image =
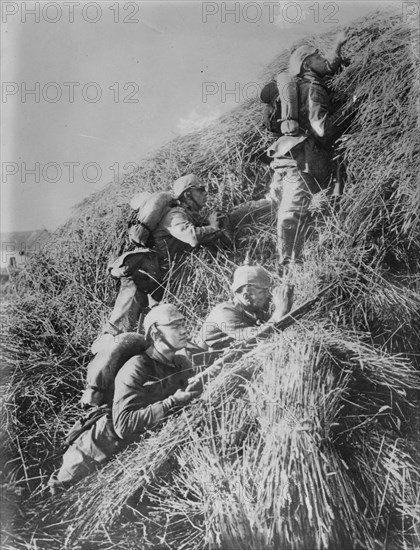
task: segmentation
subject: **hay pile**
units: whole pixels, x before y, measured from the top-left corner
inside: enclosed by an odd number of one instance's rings
[[[85,353],[114,302],[115,290],[106,275],[107,259],[119,252],[129,211],[126,201],[139,189],[166,189],[173,179],[190,169],[209,180],[213,206],[224,211],[248,198],[260,198],[268,188],[269,170],[259,159],[270,138],[262,129],[258,101],[248,101],[205,130],[172,141],[140,165],[138,171],[81,203],[75,216],[54,236],[54,247],[36,256],[16,285],[20,298],[13,304],[5,344],[9,369],[5,423],[10,455],[3,481],[13,505],[13,490],[24,495],[20,523],[18,513],[6,528],[5,549],[78,547],[91,548],[219,548],[324,549],[347,548],[400,550],[415,546],[415,526],[419,521],[418,431],[420,322],[419,275],[420,246],[417,177],[420,169],[416,106],[419,88],[419,66],[413,28],[396,13],[377,13],[350,26],[347,52],[353,64],[334,80],[334,99],[353,119],[339,149],[348,176],[340,210],[321,212],[312,240],[305,249],[305,266],[295,274],[297,300],[309,299],[321,285],[333,280],[339,284],[299,327],[291,328],[229,368],[208,389],[204,398],[140,444],[133,446],[61,498],[48,499],[42,493],[42,483],[57,462],[62,434],[72,422],[89,356]],[[275,270],[275,227],[260,226],[240,237],[234,250],[199,251],[175,274],[167,298],[181,305],[194,325],[216,302],[228,296],[232,269],[249,253],[252,260]],[[289,52],[284,52],[266,70],[265,81],[286,64]],[[322,46],[332,39],[327,35],[311,41]]]

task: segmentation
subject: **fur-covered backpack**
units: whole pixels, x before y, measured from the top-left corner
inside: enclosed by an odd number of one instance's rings
[[[80,402],[84,408],[91,407],[97,407],[105,405],[111,406],[113,398],[115,377],[123,365],[132,357],[139,354],[147,349],[148,345],[144,336],[133,332],[120,333],[116,336],[106,335],[102,335],[102,339],[108,337],[99,349],[87,367],[86,386]]]
[[[178,204],[177,200],[168,192],[157,192],[153,193],[147,192],[143,192],[134,196],[129,204],[136,213],[136,218],[135,222],[129,229],[129,238],[132,244],[136,246],[150,247],[153,246],[153,232],[157,227],[160,222],[170,209]]]
[[[279,136],[283,135],[296,136],[300,134],[299,121],[299,111],[298,88],[297,79],[293,77],[287,72],[283,70],[277,77],[275,81],[271,81],[263,87],[260,96],[261,100],[264,104],[263,121],[266,128],[271,132]]]
[[[162,280],[163,275],[161,263],[156,253],[153,249],[154,242],[153,233],[162,219],[178,202],[169,192],[143,192],[134,196],[129,203],[133,210],[129,222],[128,237],[130,244],[135,246],[134,249],[119,255],[117,259],[110,262],[108,270],[112,277],[116,279],[129,276],[136,272],[136,284],[140,285],[146,293],[153,293],[156,289],[156,282]]]

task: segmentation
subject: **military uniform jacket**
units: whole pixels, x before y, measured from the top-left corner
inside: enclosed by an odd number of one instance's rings
[[[200,244],[205,244],[215,238],[219,231],[209,226],[200,227],[191,210],[180,206],[170,208],[170,210],[161,221],[156,229],[153,233],[154,243],[154,248],[161,258],[168,261],[189,251]]]
[[[192,370],[191,363],[185,356],[176,355],[173,363],[169,364],[156,358],[156,353],[153,354],[155,358],[151,357],[150,349],[132,358],[120,369],[116,377],[114,397],[113,414],[114,429],[118,436],[125,440],[132,441],[146,431],[158,425],[176,407],[172,396],[179,388],[184,389],[188,386],[188,378],[194,374]]]
[[[339,120],[342,115],[341,111],[334,113],[326,83],[312,71],[306,71],[298,81],[299,93],[299,123],[302,133],[298,136],[281,136],[267,151],[268,156],[275,159],[291,156],[296,162],[299,170],[309,173],[321,183],[328,179],[331,173],[332,157],[332,146],[335,140],[343,130],[344,124]]]
[[[254,314],[246,311],[242,305],[233,301],[227,301],[219,304],[212,310],[200,329],[196,339],[197,346],[201,344],[204,349],[209,348],[217,350],[227,348],[231,343],[248,339],[254,336],[255,329],[259,329],[261,324],[267,321],[268,315],[263,312],[259,315]]]

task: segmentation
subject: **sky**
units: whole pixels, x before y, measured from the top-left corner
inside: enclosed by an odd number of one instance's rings
[[[278,53],[300,38],[335,28],[389,3],[372,1],[313,2],[308,0],[297,2],[255,2],[145,1],[91,2],[84,0],[63,2],[2,2],[1,45],[2,56],[1,145],[1,232],[47,228],[53,231],[69,217],[75,204],[112,181],[116,181],[146,156],[171,139],[210,123],[248,97],[255,95],[262,71]]]

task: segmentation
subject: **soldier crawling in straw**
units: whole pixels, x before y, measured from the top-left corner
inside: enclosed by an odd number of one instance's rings
[[[191,350],[196,364],[204,363],[208,365],[223,353],[232,343],[252,338],[262,327],[266,323],[276,323],[291,310],[294,286],[286,284],[276,288],[271,295],[272,279],[270,274],[264,267],[243,265],[237,268],[234,273],[233,282],[231,287],[233,294],[232,300],[221,303],[215,306],[201,326],[194,340],[194,344],[197,348]],[[270,306],[274,306],[274,309],[270,315]]]
[[[131,342],[131,357],[120,369],[116,375],[113,408],[111,413],[111,402],[91,410],[95,413],[90,422],[78,426],[78,432],[64,455],[61,468],[50,477],[49,485],[52,495],[68,487],[99,468],[128,444],[137,440],[147,431],[161,425],[166,418],[190,402],[203,389],[201,380],[188,381],[194,374],[191,363],[185,355],[177,353],[186,347],[188,334],[185,326],[184,317],[175,306],[168,304],[158,304],[145,316],[144,325],[146,340],[146,348],[140,345],[134,350]]]

